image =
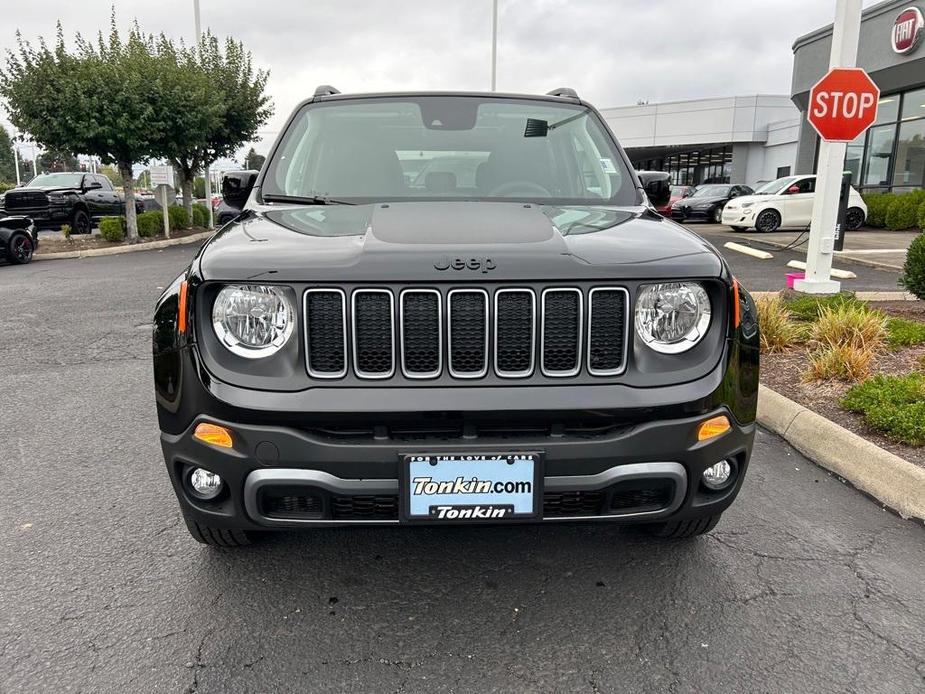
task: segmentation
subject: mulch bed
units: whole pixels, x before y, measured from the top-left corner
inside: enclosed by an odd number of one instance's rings
[[[906,460],[925,467],[925,447],[915,447],[893,441],[880,432],[867,426],[861,415],[841,409],[839,402],[852,384],[835,381],[803,382],[802,373],[808,366],[807,350],[803,346],[780,353],[761,355],[761,381],[768,387]],[[872,366],[872,374],[899,375],[922,369],[921,363],[917,361],[925,355],[925,344],[883,353]],[[870,302],[869,306],[883,311],[891,316],[925,321],[925,302],[911,301],[907,302]]]
[[[41,237],[38,246],[37,255],[105,248],[124,246],[129,245],[125,242],[112,243],[97,235],[76,235],[67,240],[62,237],[58,238]],[[170,239],[182,238],[201,233],[207,230],[202,228],[194,228],[171,232]],[[162,240],[166,238],[161,234],[154,237],[138,239],[136,246],[141,246],[154,241]]]

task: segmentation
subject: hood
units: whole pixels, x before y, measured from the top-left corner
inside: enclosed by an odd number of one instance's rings
[[[753,203],[757,203],[768,200],[772,196],[764,195],[743,195],[730,200],[727,204],[733,208],[737,207],[746,202]]]
[[[225,226],[203,248],[199,257],[199,272],[205,280],[334,281],[401,281],[458,282],[475,281],[720,276],[724,264],[711,245],[695,234],[642,208],[563,207],[518,203],[433,201],[346,205],[262,207]]]
[[[78,192],[81,190],[75,187],[61,186],[24,186],[11,189],[6,193],[14,192],[39,192],[43,193],[58,192]]]

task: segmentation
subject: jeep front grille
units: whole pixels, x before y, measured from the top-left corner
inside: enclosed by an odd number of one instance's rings
[[[628,292],[623,287],[555,287],[536,289],[527,287],[475,288],[359,288],[348,292],[338,288],[313,288],[306,291],[304,300],[305,350],[309,376],[320,379],[342,378],[351,372],[358,379],[386,379],[397,375],[409,379],[474,379],[490,376],[503,380],[537,378],[561,380],[585,374],[598,377],[618,375],[625,369],[629,324]]]

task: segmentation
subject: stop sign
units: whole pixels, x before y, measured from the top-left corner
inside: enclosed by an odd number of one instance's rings
[[[865,71],[859,68],[833,68],[812,87],[810,94],[808,120],[823,139],[838,142],[848,142],[853,140],[875,122],[880,90]]]

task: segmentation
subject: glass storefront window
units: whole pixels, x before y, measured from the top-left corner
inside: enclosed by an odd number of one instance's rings
[[[894,122],[896,121],[899,112],[900,94],[892,94],[894,95],[882,96],[878,102],[878,110],[875,125]]]
[[[888,125],[870,128],[866,157],[864,181],[864,186],[884,186],[889,185],[889,173],[893,150],[893,145],[896,129],[894,125]]]
[[[912,119],[925,117],[925,89],[919,89],[919,90],[908,92],[903,97],[902,120],[905,121]]]
[[[896,160],[892,186],[908,186],[925,187],[925,117],[915,120],[903,122],[900,127],[896,150]],[[925,100],[925,89],[922,93],[922,100]]]
[[[860,180],[866,133],[866,131],[853,141],[848,143],[846,151],[844,170],[851,172],[851,183],[856,186],[860,184]]]

